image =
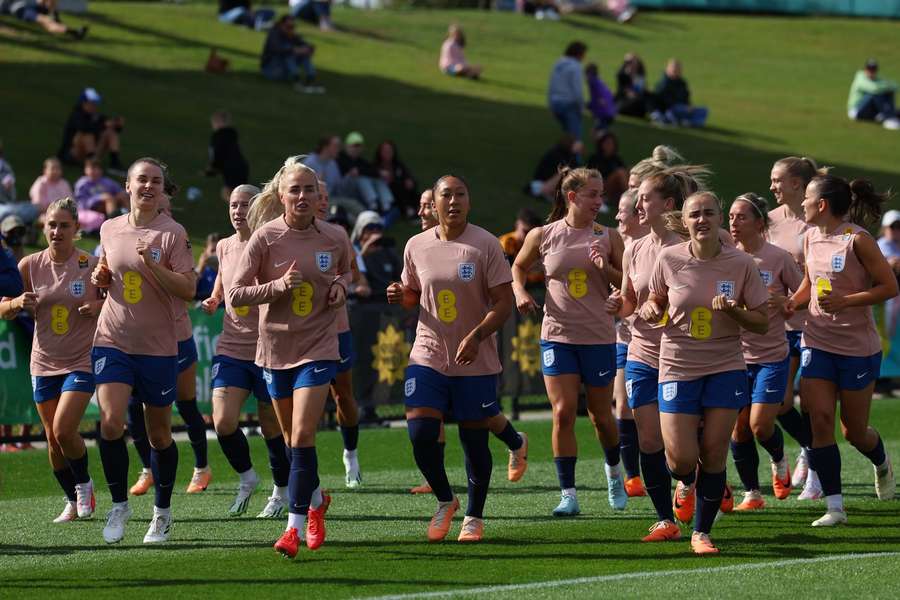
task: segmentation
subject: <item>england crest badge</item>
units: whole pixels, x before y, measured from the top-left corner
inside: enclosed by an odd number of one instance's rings
[[[85,290],[85,284],[83,280],[79,279],[71,282],[69,288],[71,295],[76,298],[80,298],[84,296]]]
[[[331,268],[332,262],[332,252],[316,252],[315,256],[316,260],[316,264],[318,268],[321,272],[327,272]]]
[[[475,277],[475,263],[468,262],[458,264],[458,274],[461,281],[468,282],[473,281]]]
[[[150,253],[151,251],[151,257],[155,263],[160,263],[162,257],[161,250],[160,248],[151,248]]]
[[[831,261],[831,265],[832,271],[837,272],[843,271],[845,264],[845,256],[842,254],[833,254]]]
[[[735,291],[735,282],[730,280],[721,280],[716,282],[716,291],[717,295],[724,295],[730,299],[734,299]]]
[[[763,283],[767,286],[771,285],[773,278],[773,272],[766,270],[761,270],[760,273]]]

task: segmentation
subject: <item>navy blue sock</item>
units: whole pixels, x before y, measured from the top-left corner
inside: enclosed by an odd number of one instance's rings
[[[575,469],[577,457],[556,457],[554,460],[557,472],[560,488],[561,489],[575,488]]]
[[[350,451],[356,450],[358,446],[359,430],[358,424],[353,426],[340,426],[340,431],[343,441],[344,449]]]
[[[289,506],[289,512],[296,514],[307,515],[312,495],[319,483],[316,447],[304,447],[302,448],[291,448],[292,459],[288,484],[290,501]]]
[[[66,459],[69,467],[73,473],[75,484],[84,484],[91,480],[88,469],[88,454],[86,449],[82,457],[75,459]]]
[[[492,457],[488,446],[489,434],[488,429],[471,429],[459,427],[459,435],[465,456],[465,464],[468,477],[468,501],[466,515],[483,519],[483,511],[488,492],[492,470]]]
[[[206,424],[197,406],[196,399],[193,399],[184,401],[180,400],[175,402],[179,413],[187,426],[188,435],[195,458],[195,468],[202,469],[208,466],[207,452]]]
[[[290,451],[286,449],[283,436],[280,434],[272,438],[266,439],[266,443],[269,456],[269,463],[275,486],[282,487],[288,485],[291,463],[289,457]]]
[[[666,464],[665,450],[648,454],[640,451],[640,461],[644,485],[657,513],[658,520],[668,520],[674,522],[674,514],[671,495],[671,477]]]
[[[731,449],[734,462],[736,468],[740,479],[746,491],[759,490],[760,486],[758,473],[759,465],[759,457],[755,440],[753,439],[747,442],[741,442],[731,441]]]
[[[129,461],[127,447],[123,436],[115,440],[106,440],[101,436],[98,440],[101,461],[109,489],[114,503],[119,503],[127,501],[127,485]]]
[[[841,478],[841,457],[837,444],[833,444],[828,446],[820,448],[808,448],[808,454],[810,466],[815,471],[819,478],[823,492],[825,496],[833,495],[842,493]]]
[[[499,439],[512,451],[520,449],[523,443],[522,438],[509,421],[508,420],[505,428],[499,433],[494,435]]]
[[[668,468],[668,464],[666,464],[666,468],[667,468],[672,478],[680,482],[686,486],[692,485],[696,479],[696,470],[693,470],[686,474],[679,474],[675,473]]]
[[[150,444],[147,435],[143,406],[140,401],[132,397],[129,401],[127,415],[128,418],[127,423],[128,430],[132,438],[132,442],[145,469],[150,469]]]
[[[801,412],[802,424],[803,424],[802,431],[803,441],[798,440],[804,448],[811,448],[812,443],[811,419],[808,412]]]
[[[777,417],[779,423],[785,431],[799,443],[802,447],[809,447],[810,441],[807,427],[804,424],[804,420],[800,413],[797,409],[792,407],[789,411],[784,414]]]
[[[76,499],[76,492],[75,487],[76,483],[71,469],[67,466],[59,470],[54,470],[53,472],[60,486],[63,490],[68,500],[74,502]]]
[[[174,487],[178,462],[178,450],[177,445],[173,440],[168,447],[162,450],[151,448],[151,468],[155,483],[155,506],[162,509],[169,508]]]
[[[415,461],[419,469],[431,487],[436,498],[442,502],[452,501],[453,497],[452,490],[448,480],[444,464],[444,444],[439,444],[438,440],[440,432],[441,420],[436,418],[425,417],[408,419],[408,432],[412,444]]]
[[[718,473],[707,473],[701,469],[697,482],[697,499],[694,531],[709,534],[721,504],[724,495],[726,480],[726,474],[724,470]]]
[[[606,464],[610,466],[617,466],[620,462],[620,448],[618,444],[614,445],[616,446],[606,447],[603,448]]]
[[[784,438],[781,428],[776,425],[772,436],[768,439],[759,441],[760,445],[769,453],[772,461],[776,463],[781,461],[784,457]]]
[[[863,452],[861,453],[870,460],[874,466],[878,467],[885,463],[886,457],[885,451],[882,439],[879,433],[877,444],[873,449],[867,452]]]
[[[234,470],[238,473],[243,473],[252,468],[252,463],[248,441],[242,429],[239,426],[232,434],[226,435],[217,435],[218,440],[222,450],[228,461]]]
[[[617,419],[617,426],[619,434],[619,444],[622,462],[628,479],[640,476],[640,456],[637,427],[634,419]]]

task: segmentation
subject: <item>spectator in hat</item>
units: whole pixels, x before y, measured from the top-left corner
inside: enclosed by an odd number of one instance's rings
[[[363,211],[358,217],[351,234],[351,241],[357,253],[357,262],[360,272],[364,274],[371,290],[371,295],[365,300],[371,302],[387,302],[386,289],[393,282],[397,281],[402,271],[402,261],[396,250],[396,243],[394,239],[384,236],[385,222],[379,214],[373,211]]]
[[[62,22],[58,12],[56,0],[0,0],[0,15],[10,15],[21,21],[36,23],[47,32],[53,35],[68,35],[80,41],[87,35],[88,26],[83,26],[76,28],[68,26]]]
[[[80,164],[88,157],[101,159],[108,154],[110,171],[118,175],[124,175],[124,169],[120,157],[120,136],[124,126],[124,118],[120,116],[109,117],[99,112],[99,108],[102,98],[95,88],[87,87],[81,93],[64,126],[62,143],[57,155],[64,164]]]
[[[895,94],[899,85],[895,82],[881,78],[878,74],[878,62],[874,59],[869,59],[862,70],[857,71],[851,84],[848,99],[848,115],[850,119],[880,122],[884,128],[892,130],[900,129],[900,120],[897,115],[895,104]]]
[[[20,217],[14,214],[8,214],[0,219],[0,233],[11,255],[18,261],[24,257],[24,238],[26,234],[26,225]]]
[[[365,207],[382,215],[386,215],[391,212],[394,202],[394,198],[389,186],[381,177],[376,167],[363,157],[365,140],[361,133],[354,131],[349,133],[345,139],[343,148],[337,156],[337,163],[341,173],[342,181],[339,195],[349,196],[360,199]]]

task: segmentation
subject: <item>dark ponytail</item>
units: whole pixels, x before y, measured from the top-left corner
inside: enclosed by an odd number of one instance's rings
[[[878,193],[871,182],[867,180],[856,179],[851,182],[836,176],[828,174],[815,176],[811,183],[816,185],[816,191],[820,197],[828,201],[829,207],[832,214],[837,217],[848,216],[850,221],[862,227],[868,227],[878,222],[883,214],[883,206],[891,196],[890,192]]]
[[[553,207],[547,219],[546,223],[552,223],[565,217],[568,209],[566,199],[567,192],[576,191],[580,189],[592,179],[600,179],[602,182],[602,176],[598,170],[581,167],[577,168],[561,167],[559,170],[559,179],[556,188]]]

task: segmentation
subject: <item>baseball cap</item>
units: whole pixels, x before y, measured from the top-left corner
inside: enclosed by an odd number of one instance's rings
[[[882,222],[882,227],[888,227],[897,222],[900,222],[900,210],[889,210],[883,215]]]
[[[345,145],[349,146],[356,145],[364,145],[364,138],[362,134],[356,131],[354,131],[349,133],[346,137],[345,141]]]
[[[0,234],[7,236],[12,231],[17,228],[25,228],[25,223],[18,215],[7,215],[0,223]]]
[[[82,92],[80,96],[80,101],[84,102],[101,103],[102,98],[95,88],[91,87],[86,87]]]
[[[873,58],[868,58],[865,64],[865,68],[871,70],[877,70],[878,68],[878,64],[877,60]]]

